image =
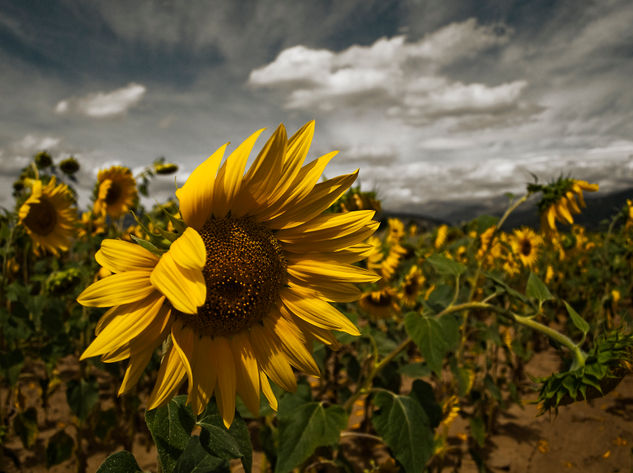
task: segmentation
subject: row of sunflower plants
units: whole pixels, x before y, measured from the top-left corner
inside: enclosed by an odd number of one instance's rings
[[[226,144],[197,167],[174,197],[147,210],[139,204],[138,193],[148,194],[152,177],[178,170],[160,158],[135,177],[129,169],[116,166],[98,173],[90,210],[77,215],[74,186],[78,163],[71,157],[56,164],[46,152],[38,154],[14,184],[15,210],[5,212],[0,233],[3,253],[0,365],[2,372],[1,426],[2,459],[24,468],[43,460],[49,467],[70,460],[78,471],[127,472],[149,470],[165,472],[251,471],[255,462],[259,471],[441,471],[449,466],[457,470],[467,455],[485,469],[485,453],[501,412],[536,396],[541,412],[608,393],[630,370],[632,338],[630,333],[633,215],[630,202],[599,232],[591,232],[573,222],[585,204],[583,193],[597,191],[597,185],[564,177],[547,184],[531,183],[500,218],[481,217],[460,226],[425,228],[395,219],[375,220],[381,206],[376,194],[352,186],[358,172],[318,182],[334,152],[306,162],[315,127],[311,121],[289,138],[280,124],[246,170],[247,160],[262,129],[250,136],[225,158]],[[533,353],[554,345],[563,360],[562,370],[538,381],[527,378],[524,369]],[[541,215],[541,228],[504,229],[508,216],[520,205],[534,205]],[[68,415],[50,431],[51,399],[62,400]],[[145,463],[138,455],[138,444],[153,444],[157,459]],[[90,463],[96,452],[112,453],[100,466]]]

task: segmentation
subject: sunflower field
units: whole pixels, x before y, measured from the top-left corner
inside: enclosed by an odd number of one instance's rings
[[[159,159],[135,175],[125,166],[113,166],[98,172],[89,208],[78,209],[77,176],[80,164],[74,157],[54,158],[42,150],[16,179],[12,190],[15,205],[0,214],[2,281],[0,295],[0,472],[36,471],[121,473],[126,472],[429,472],[490,470],[487,461],[500,420],[513,406],[536,405],[539,414],[552,414],[607,395],[632,371],[633,203],[627,202],[592,231],[573,222],[586,205],[584,194],[598,191],[598,185],[569,177],[527,184],[524,196],[513,197],[501,217],[479,216],[457,226],[393,218],[383,215],[378,195],[353,186],[359,172],[325,179],[325,169],[337,152],[308,158],[315,125],[311,121],[289,137],[281,124],[252,157],[261,129],[229,152],[225,144],[201,163],[171,198],[146,208],[140,196],[149,197],[150,181],[176,173],[178,166]],[[540,226],[507,228],[508,217],[521,205],[540,214]],[[553,352],[560,362],[544,376],[531,376],[525,369],[536,355]]]

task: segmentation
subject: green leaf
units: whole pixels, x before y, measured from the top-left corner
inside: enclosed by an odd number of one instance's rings
[[[67,460],[71,457],[74,446],[74,442],[72,438],[62,430],[54,434],[49,440],[46,449],[46,462],[47,468],[57,465]]]
[[[181,395],[173,398],[164,406],[152,410],[146,411],[145,417],[146,423],[151,433],[157,448],[163,473],[172,473],[178,459],[189,443],[192,430],[195,424],[195,419],[193,413],[190,408],[185,405],[186,401],[186,395]]]
[[[122,451],[113,454],[106,458],[99,468],[96,473],[131,473],[142,472],[141,468],[138,465],[133,454],[128,451]]]
[[[510,295],[517,298],[523,302],[527,302],[527,298],[522,294],[512,288],[507,284],[500,278],[491,273],[483,272],[484,276],[490,279],[499,286],[506,292]]]
[[[37,412],[34,407],[30,407],[26,411],[18,413],[13,422],[13,428],[20,438],[25,449],[29,449],[34,446],[38,435]]]
[[[435,253],[430,256],[426,259],[426,262],[430,263],[439,274],[445,275],[449,275],[457,277],[466,271],[466,266],[459,262],[450,259],[440,254]]]
[[[428,383],[421,380],[415,380],[412,385],[410,396],[414,399],[417,400],[427,415],[431,427],[436,428],[440,423],[442,419],[442,407],[437,403],[433,389],[433,387]]]
[[[405,316],[405,327],[408,334],[417,345],[431,370],[439,376],[442,368],[444,357],[455,347],[455,329],[460,327],[450,320],[445,321],[411,312]]]
[[[198,436],[192,436],[187,444],[185,449],[175,465],[172,473],[230,473],[230,468],[228,461],[217,457],[209,453],[202,445]]]
[[[73,412],[82,422],[86,420],[96,405],[99,397],[97,380],[93,376],[86,379],[76,380],[72,380],[67,383],[66,395],[68,404]]]
[[[486,435],[486,431],[484,422],[482,418],[478,416],[479,417],[472,417],[470,420],[470,429],[471,435],[480,447],[482,447],[485,445]]]
[[[423,362],[418,362],[402,366],[398,368],[398,372],[403,375],[413,378],[423,378],[428,376],[431,374],[431,370],[427,363]]]
[[[252,447],[249,430],[243,418],[237,413],[228,431],[213,399],[205,409],[198,423],[202,429],[200,437],[201,444],[210,452],[214,455],[223,459],[240,458],[243,466],[246,473],[250,473],[252,466]]]
[[[422,472],[433,451],[434,434],[427,416],[424,410],[417,401],[407,396],[403,396],[381,390],[373,399],[373,403],[380,409],[372,416],[372,422],[377,432],[393,452],[396,458],[408,473],[417,472]]]
[[[341,430],[347,426],[347,417],[344,409],[337,405],[326,407],[320,402],[309,402],[295,408],[295,403],[286,401],[289,396],[282,398],[278,415],[279,427],[279,441],[278,458],[274,473],[286,473],[302,463],[320,446],[332,445],[338,442]]]
[[[583,336],[587,334],[590,329],[589,325],[573,308],[572,306],[565,301],[563,301],[570,317],[573,323],[583,334]]]
[[[526,291],[527,296],[538,300],[540,304],[547,300],[554,299],[544,282],[534,273],[530,272],[527,284]]]

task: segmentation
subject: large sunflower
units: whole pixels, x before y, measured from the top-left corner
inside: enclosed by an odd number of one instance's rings
[[[95,214],[106,214],[113,218],[118,218],[127,213],[134,205],[137,198],[137,193],[136,182],[129,168],[118,166],[112,166],[109,168],[99,171],[97,178],[97,194],[93,210]]]
[[[73,236],[76,219],[76,210],[73,196],[68,186],[62,183],[58,184],[54,176],[45,186],[40,179],[33,181],[31,194],[19,209],[19,223],[24,227],[34,243],[36,253],[41,249],[47,250],[56,255],[61,251],[66,251]]]
[[[314,132],[314,122],[307,123],[288,141],[283,124],[275,131],[244,176],[246,161],[262,129],[241,143],[220,167],[226,144],[193,171],[184,186],[176,191],[186,229],[160,257],[133,243],[106,239],[95,259],[114,274],[89,286],[77,299],[85,306],[112,307],[103,317],[96,328],[97,337],[83,354],[81,359],[99,355],[108,363],[131,358],[119,393],[125,393],[136,383],[154,351],[164,339],[168,340],[148,409],[165,404],[188,380],[188,401],[199,414],[214,393],[226,426],[231,424],[234,414],[236,392],[252,412],[258,414],[260,391],[274,409],[278,405],[268,379],[290,392],[297,387],[292,367],[315,376],[319,371],[310,350],[313,339],[329,344],[337,343],[330,330],[359,335],[357,328],[329,302],[355,301],[361,294],[353,283],[374,282],[380,277],[351,263],[367,257],[368,246],[363,243],[379,226],[372,219],[374,211],[323,213],[356,180],[357,172],[317,183],[324,168],[337,152],[329,153],[303,166]]]

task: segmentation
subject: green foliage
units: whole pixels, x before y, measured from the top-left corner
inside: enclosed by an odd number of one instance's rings
[[[421,315],[410,311],[405,317],[405,325],[407,332],[419,348],[426,362],[433,372],[439,376],[443,365],[443,362],[447,354],[456,348],[456,344],[458,340],[459,323],[455,317],[449,316],[445,316],[438,318]]]
[[[53,435],[48,441],[46,448],[46,462],[47,468],[57,465],[70,458],[75,446],[74,440],[65,431],[61,430]]]
[[[381,391],[374,396],[373,402],[379,409],[374,415],[372,421],[377,432],[385,441],[407,473],[422,472],[433,451],[433,431],[428,418],[422,406],[415,400],[408,396],[399,395],[389,392]]]
[[[106,458],[106,459],[100,466],[96,473],[133,473],[142,472],[142,471],[132,453],[126,451],[122,451],[113,454]]]

